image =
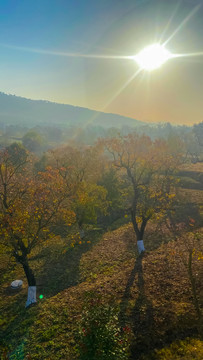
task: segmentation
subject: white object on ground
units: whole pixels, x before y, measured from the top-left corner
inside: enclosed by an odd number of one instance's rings
[[[11,286],[12,289],[18,289],[22,287],[23,283],[23,281],[21,280],[16,280],[12,282],[10,286]]]
[[[141,252],[145,251],[144,244],[143,240],[138,240],[137,243],[138,251],[139,255]]]
[[[35,303],[36,303],[36,286],[29,286],[28,289],[28,295],[26,303],[26,306],[24,307],[27,307],[32,304]]]

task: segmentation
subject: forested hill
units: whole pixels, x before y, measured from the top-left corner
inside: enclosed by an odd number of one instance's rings
[[[47,125],[67,126],[74,125],[84,125],[94,123],[94,125],[101,125],[104,127],[121,127],[125,125],[132,127],[140,125],[143,125],[143,122],[130,118],[114,114],[99,112],[85,108],[39,100],[31,100],[13,95],[9,95],[0,92],[0,123],[8,125],[21,125],[29,127],[40,124]]]

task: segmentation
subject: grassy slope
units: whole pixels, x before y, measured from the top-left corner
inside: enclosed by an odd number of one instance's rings
[[[36,249],[36,255],[40,250],[40,256],[37,261],[34,254],[30,260],[37,276],[38,288],[38,297],[42,292],[44,299],[38,301],[37,305],[26,310],[24,308],[27,290],[26,281],[21,267],[10,263],[8,256],[3,251],[0,257],[0,280],[2,284],[0,291],[0,325],[2,329],[0,336],[3,340],[3,347],[13,353],[10,359],[24,359],[27,353],[31,353],[31,359],[74,359],[74,349],[75,343],[73,334],[78,322],[85,299],[86,291],[94,291],[100,293],[104,302],[117,304],[120,310],[119,318],[121,327],[127,324],[132,328],[132,345],[133,359],[139,358],[167,360],[176,359],[203,359],[202,342],[196,339],[197,322],[188,278],[175,242],[168,243],[169,237],[165,230],[157,232],[155,225],[151,224],[146,235],[146,247],[149,251],[145,254],[143,259],[138,260],[136,251],[134,234],[131,225],[126,225],[114,231],[108,232],[101,237],[97,234],[92,241],[91,245],[83,244],[71,250],[64,252],[66,245],[65,240],[53,241],[42,249]],[[16,278],[22,278],[24,282],[23,289],[17,293],[9,289],[9,283]],[[185,190],[193,201],[201,206],[203,191],[191,190]],[[195,265],[194,269],[197,276],[198,292],[201,288],[200,280],[201,276],[200,260],[194,256]],[[154,348],[161,349],[154,352]]]
[[[188,189],[199,190],[203,190],[203,163],[198,163],[196,164],[186,164],[182,165],[178,173],[177,172],[177,176],[180,180],[180,184],[183,188]]]
[[[105,234],[100,241],[87,251],[86,245],[76,248],[70,253],[61,254],[60,259],[61,274],[58,268],[57,276],[70,272],[73,265],[77,280],[74,284],[68,284],[69,275],[64,275],[64,287],[71,286],[52,297],[51,292],[57,292],[57,284],[48,287],[45,282],[40,289],[44,295],[44,299],[35,306],[24,312],[24,304],[26,297],[26,286],[22,291],[15,295],[4,286],[1,290],[3,297],[3,302],[5,322],[2,322],[5,342],[11,344],[11,349],[16,349],[23,354],[23,350],[30,353],[32,359],[74,359],[74,344],[73,331],[76,327],[84,301],[86,291],[95,291],[101,294],[104,302],[116,302],[120,307],[120,318],[121,326],[128,324],[132,329],[135,352],[134,358],[139,358],[146,350],[150,351],[155,347],[162,347],[175,339],[183,339],[187,336],[196,337],[196,317],[192,300],[190,288],[185,269],[177,252],[176,244],[172,242],[160,245],[157,249],[146,253],[143,259],[137,261],[134,243],[134,236],[131,225],[126,225],[121,228]],[[152,240],[158,240],[152,226],[145,246],[150,248]],[[200,262],[196,257],[195,262],[196,273],[200,275]],[[61,243],[56,250],[53,243],[53,255],[62,250],[64,244]],[[41,265],[33,261],[33,265],[40,276]],[[54,267],[53,257],[49,262],[50,270]],[[55,266],[59,268],[59,260],[55,259]],[[23,275],[19,267],[17,271],[19,276]],[[17,359],[23,358],[18,355]]]

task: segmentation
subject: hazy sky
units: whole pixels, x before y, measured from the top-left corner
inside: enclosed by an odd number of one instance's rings
[[[0,91],[34,99],[42,99],[81,106],[103,111],[117,113],[145,121],[154,122],[166,122],[192,124],[203,120],[203,1],[187,0],[72,0],[0,0]],[[137,64],[131,59],[118,58],[122,56],[134,55],[147,45],[157,42],[163,43],[169,39],[166,48],[174,53],[202,53],[197,56],[175,58],[170,60],[160,68],[151,72],[141,71],[130,83],[129,81],[138,70]],[[66,56],[69,55],[100,55],[97,57]],[[119,56],[116,58],[108,58],[108,56]]]

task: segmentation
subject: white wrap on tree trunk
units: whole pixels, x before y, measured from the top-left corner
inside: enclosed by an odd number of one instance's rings
[[[145,251],[144,244],[143,240],[138,240],[137,243],[138,251],[139,255],[141,252]]]
[[[36,286],[29,286],[28,289],[28,295],[26,303],[26,307],[27,307],[33,303],[36,303]]]

